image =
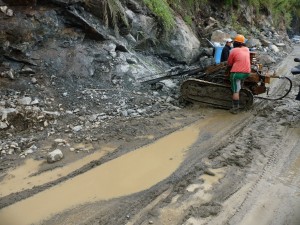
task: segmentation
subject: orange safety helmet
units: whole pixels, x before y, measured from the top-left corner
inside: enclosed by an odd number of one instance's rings
[[[245,41],[245,37],[242,35],[238,34],[235,38],[234,40],[235,42],[244,43]]]

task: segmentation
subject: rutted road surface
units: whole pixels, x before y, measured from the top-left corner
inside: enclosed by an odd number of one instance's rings
[[[165,135],[149,134],[149,145],[139,146],[107,160],[90,163],[105,157],[109,152],[114,152],[117,147],[112,144],[81,159],[52,170],[41,170],[40,162],[30,159],[23,165],[6,173],[0,184],[0,225],[41,224],[144,224],[162,224],[167,225],[182,224],[186,225],[211,224],[258,224],[262,225],[273,224],[300,224],[298,213],[300,209],[300,157],[299,136],[300,132],[299,105],[294,99],[300,79],[289,74],[290,68],[297,64],[292,61],[300,47],[296,47],[295,51],[281,63],[277,69],[277,75],[290,75],[295,86],[287,98],[276,102],[256,100],[253,109],[233,116],[227,111],[210,108],[200,108],[196,107],[175,112],[172,116],[164,114],[160,116],[168,119],[169,123],[178,130]],[[273,81],[273,94],[285,89],[280,82]]]

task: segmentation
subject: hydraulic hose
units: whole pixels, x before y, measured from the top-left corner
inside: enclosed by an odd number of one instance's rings
[[[266,100],[275,100],[273,101],[278,100],[280,100],[287,96],[290,92],[292,88],[292,82],[290,78],[283,76],[285,77],[276,76],[272,76],[272,78],[287,79],[289,83],[290,87],[289,85],[289,88],[286,93],[282,96],[278,98],[271,98],[256,96],[253,97]]]

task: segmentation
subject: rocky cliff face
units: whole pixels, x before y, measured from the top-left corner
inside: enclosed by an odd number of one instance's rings
[[[225,37],[233,37],[237,32],[234,27],[227,24],[231,15],[226,9],[220,9],[214,4],[206,6],[204,10],[194,18],[195,24],[189,28],[180,16],[176,17],[174,30],[166,36],[162,36],[160,24],[144,5],[134,0],[121,1],[130,25],[124,31],[120,26],[119,35],[111,28],[107,27],[97,16],[96,10],[81,0],[20,1],[16,0],[1,0],[0,5],[0,51],[1,55],[0,78],[0,135],[2,140],[8,139],[7,133],[19,133],[26,130],[33,133],[46,130],[48,134],[60,132],[65,129],[61,118],[68,119],[67,131],[80,126],[80,130],[87,130],[91,127],[103,126],[109,121],[122,117],[152,116],[165,110],[174,110],[179,104],[178,80],[166,82],[155,90],[141,84],[141,81],[161,76],[175,66],[207,65],[213,63],[212,49],[207,40],[222,43]],[[277,63],[292,47],[285,31],[276,31],[267,16],[261,16],[259,22],[250,9],[244,6],[240,12],[244,24],[248,24],[251,34],[247,36],[249,47],[255,47],[260,51],[265,64]],[[11,142],[19,143],[23,136],[21,134],[1,143],[2,154],[24,151],[26,146],[11,149]],[[86,134],[82,134],[82,138],[86,138]]]

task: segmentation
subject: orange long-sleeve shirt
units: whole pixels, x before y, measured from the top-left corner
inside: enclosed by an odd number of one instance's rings
[[[232,49],[230,52],[229,57],[227,61],[229,66],[232,66],[230,72],[249,73],[251,72],[250,57],[250,52],[248,48],[246,47],[239,47]]]

